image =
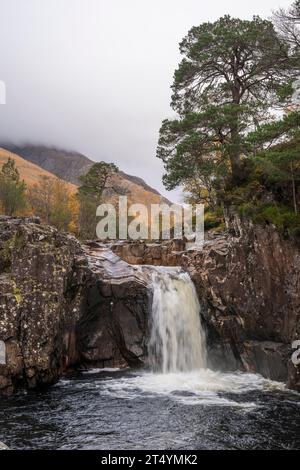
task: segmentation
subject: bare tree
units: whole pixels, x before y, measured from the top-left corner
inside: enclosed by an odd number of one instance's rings
[[[295,48],[300,48],[300,0],[298,0],[292,4],[290,8],[286,9],[281,8],[273,14],[273,21],[279,34]]]
[[[66,182],[58,178],[41,175],[39,182],[28,190],[28,198],[34,212],[45,222],[55,226],[58,230],[65,231],[69,230],[69,225],[72,219],[71,195]]]

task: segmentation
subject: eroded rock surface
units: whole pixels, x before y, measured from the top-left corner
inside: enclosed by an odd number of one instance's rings
[[[258,372],[266,377],[287,382],[290,387],[300,390],[299,371],[291,361],[293,341],[300,338],[300,247],[296,241],[286,240],[271,226],[263,227],[236,219],[229,221],[230,234],[226,237],[219,237],[207,243],[202,252],[188,254],[182,257],[183,265],[189,272],[197,288],[202,308],[202,313],[208,332],[213,366],[224,363],[224,367],[231,369],[238,367],[251,372]]]
[[[119,242],[111,244],[111,250],[128,263],[135,265],[173,266],[181,266],[181,257],[186,245],[183,240],[170,240],[162,242],[148,243],[139,240],[137,241],[133,241]]]
[[[148,305],[146,280],[141,273],[137,275],[133,267],[122,261],[107,249],[82,247],[75,238],[67,234],[62,234],[53,228],[39,224],[37,219],[22,219],[1,217],[0,222],[0,340],[5,344],[5,363],[0,363],[0,394],[11,394],[16,387],[33,388],[54,383],[62,373],[74,366],[91,365],[139,365],[144,354],[145,329]]]
[[[183,242],[171,241],[163,244],[143,242],[107,244],[92,243],[84,247],[72,236],[57,232],[54,228],[40,225],[37,219],[0,218],[0,340],[5,342],[5,363],[0,359],[0,393],[9,394],[18,387],[33,388],[53,383],[65,372],[75,367],[141,366],[146,356],[146,349],[151,271],[146,265],[182,266],[189,273],[196,286],[201,306],[201,316],[207,332],[208,355],[211,367],[228,370],[238,369],[260,373],[266,377],[287,382],[289,387],[300,390],[300,369],[292,362],[292,342],[300,338],[300,251],[299,242],[284,239],[272,226],[265,227],[255,226],[231,216],[228,220],[228,232],[217,235],[208,234],[203,251],[185,251]]]
[[[72,281],[71,289],[76,295],[69,300],[77,305],[81,312],[81,319],[77,337],[81,356],[80,361],[88,364],[92,363],[98,366],[142,366],[146,351],[145,339],[147,327],[149,303],[148,290],[149,277],[136,267],[129,265],[104,246],[95,246],[85,247],[84,253],[87,264],[83,263],[77,266],[75,276]]]
[[[300,370],[291,362],[293,341],[300,339],[300,250],[299,241],[286,240],[271,226],[262,227],[240,220],[234,213],[227,216],[228,231],[220,234],[207,234],[203,251],[187,251],[171,242],[167,242],[162,246],[137,242],[126,244],[117,244],[111,248],[128,262],[147,261],[148,264],[179,265],[189,273],[196,286],[201,306],[201,315],[207,331],[210,366],[217,369],[232,370],[240,369],[252,372],[258,372],[268,378],[287,382],[290,387],[300,390]]]
[[[3,218],[0,223],[0,339],[4,341],[6,349],[6,364],[0,366],[0,387],[3,393],[9,394],[16,385],[23,385],[29,388],[33,388],[39,384],[46,384],[56,382],[62,365],[61,361],[63,349],[63,334],[68,325],[74,325],[78,318],[78,314],[68,309],[64,295],[67,288],[67,278],[73,267],[75,257],[80,253],[80,245],[74,238],[68,235],[62,235],[52,228],[39,225],[36,220],[7,219]]]

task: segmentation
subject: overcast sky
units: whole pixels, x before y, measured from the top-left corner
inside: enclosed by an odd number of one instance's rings
[[[178,44],[192,26],[208,20],[212,21],[225,14],[245,18],[258,14],[266,18],[279,6],[287,7],[291,4],[291,0],[254,0],[247,2],[239,0],[25,0],[0,0],[0,80],[6,81],[7,105],[0,105],[0,140],[8,140],[20,143],[27,142],[48,144],[79,151],[93,159],[114,162],[123,170],[142,177],[150,184],[172,199],[178,199],[178,193],[169,195],[163,188],[161,181],[163,170],[161,162],[155,157],[158,132],[162,119],[174,115],[169,106],[173,73],[179,61]]]

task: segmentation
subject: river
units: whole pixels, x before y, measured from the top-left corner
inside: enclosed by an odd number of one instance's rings
[[[120,450],[143,449],[148,450],[181,449],[300,449],[300,395],[286,389],[284,384],[270,381],[258,375],[239,372],[225,373],[209,370],[207,366],[205,338],[200,319],[200,308],[195,289],[188,275],[177,269],[153,268],[153,302],[149,344],[149,366],[143,370],[94,369],[79,372],[61,380],[54,386],[44,391],[31,392],[21,391],[12,397],[0,399],[0,439],[12,449],[77,449]]]
[[[300,406],[299,395],[286,390],[283,385],[265,380],[259,376],[241,373],[225,374],[209,371],[169,374],[156,374],[140,371],[136,374],[131,371],[92,370],[87,373],[79,373],[68,379],[61,380],[57,385],[43,392],[20,392],[11,398],[0,398],[0,440],[14,449],[178,449],[300,449]]]

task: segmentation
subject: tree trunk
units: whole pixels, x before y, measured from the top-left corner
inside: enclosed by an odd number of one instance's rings
[[[231,148],[229,154],[231,166],[232,174],[232,183],[237,184],[242,180],[241,167],[240,144],[239,123],[240,119],[239,115],[240,97],[240,87],[238,77],[235,77],[235,82],[234,86],[232,90],[232,100],[235,107],[233,110],[233,122],[232,126],[230,130],[231,138]]]
[[[231,131],[231,146],[229,154],[231,166],[233,183],[238,184],[242,179],[241,165],[240,146],[240,138],[236,125]]]

